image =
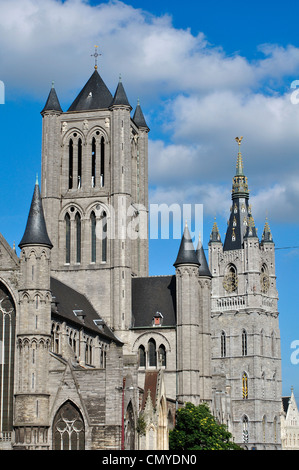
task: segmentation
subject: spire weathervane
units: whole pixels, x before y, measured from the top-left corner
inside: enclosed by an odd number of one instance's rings
[[[96,71],[98,67],[97,64],[97,60],[98,56],[102,55],[98,53],[97,50],[98,46],[97,45],[93,46],[95,47],[95,51],[94,54],[92,54],[90,55],[95,57],[95,65],[94,67]]]

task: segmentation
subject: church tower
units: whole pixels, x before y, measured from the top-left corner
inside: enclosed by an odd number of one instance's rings
[[[219,374],[226,377],[226,386],[231,398],[232,412],[230,419],[230,430],[235,437],[236,442],[248,448],[269,449],[280,449],[280,424],[281,370],[280,337],[278,318],[278,295],[276,287],[274,244],[268,222],[267,221],[260,241],[249,202],[249,193],[247,179],[244,173],[242,156],[240,148],[242,138],[236,138],[239,147],[236,170],[232,187],[232,206],[224,243],[223,244],[215,221],[209,241],[209,263],[212,276],[211,320],[212,330],[212,362],[213,374]]]
[[[19,311],[16,327],[16,361],[14,417],[15,447],[31,449],[49,449],[49,438],[48,434],[49,426],[49,354],[51,339],[51,302],[52,298],[50,290],[50,264],[52,244],[47,233],[38,183],[36,183],[25,232],[19,246],[21,250],[20,259]]]
[[[53,243],[52,262],[52,272],[54,276],[86,295],[110,327],[122,332],[131,326],[131,276],[146,276],[148,272],[148,249],[147,230],[148,208],[148,173],[147,166],[148,128],[138,102],[132,119],[131,114],[132,108],[129,102],[121,78],[113,96],[101,78],[96,65],[94,72],[66,112],[62,111],[55,89],[51,89],[47,102],[41,113],[43,117],[42,163],[42,196],[49,235]]]
[[[197,405],[201,402],[211,402],[211,382],[210,363],[211,359],[210,340],[210,290],[211,276],[200,240],[196,252],[186,224],[176,260],[174,264],[176,271],[176,288],[177,320],[176,326],[177,336],[177,400],[184,402],[191,402]]]

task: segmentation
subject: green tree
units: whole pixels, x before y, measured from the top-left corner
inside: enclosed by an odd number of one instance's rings
[[[170,450],[241,450],[241,447],[232,442],[232,436],[228,431],[225,425],[217,423],[206,404],[201,404],[196,406],[191,403],[186,403],[185,407],[177,409],[176,420],[176,426],[169,434],[169,446]]]

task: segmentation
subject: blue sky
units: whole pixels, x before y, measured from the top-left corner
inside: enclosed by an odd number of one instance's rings
[[[93,71],[93,48],[97,43],[102,54],[99,61],[101,75],[111,92],[115,91],[120,74],[133,109],[139,98],[150,129],[149,153],[150,203],[204,204],[203,242],[206,249],[215,215],[223,240],[230,206],[231,183],[235,168],[237,148],[234,138],[243,134],[242,150],[245,172],[248,177],[254,218],[261,234],[267,214],[276,246],[276,266],[281,332],[283,395],[289,394],[292,384],[299,403],[299,365],[291,363],[291,343],[299,339],[299,309],[297,301],[299,249],[298,231],[299,227],[299,109],[291,82],[299,80],[298,5],[294,1],[276,2],[249,2],[155,1],[106,2],[75,0],[0,0],[0,79],[5,83],[5,104],[0,106],[0,150],[2,169],[0,176],[0,231],[10,244],[19,243],[23,233],[31,200],[36,173],[40,173],[42,110],[53,80],[62,108],[66,110]],[[180,240],[150,240],[150,274],[166,274],[174,272],[173,266]]]

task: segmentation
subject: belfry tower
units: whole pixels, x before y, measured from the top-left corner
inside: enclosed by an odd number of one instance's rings
[[[42,196],[46,221],[53,247],[52,256],[52,272],[54,276],[86,295],[110,327],[117,331],[126,330],[131,324],[131,276],[145,276],[148,272],[148,247],[147,234],[148,200],[147,142],[149,129],[145,121],[139,102],[131,118],[132,107],[129,102],[121,78],[113,96],[99,74],[96,64],[94,72],[66,112],[62,111],[55,89],[51,89],[47,102],[41,113],[43,118],[42,161]],[[145,233],[140,236],[141,228]]]
[[[232,405],[231,430],[237,442],[249,448],[270,449],[280,448],[280,424],[281,370],[280,337],[278,318],[278,294],[276,288],[274,243],[267,220],[260,240],[259,240],[249,201],[249,193],[247,179],[244,173],[242,155],[240,149],[242,138],[236,138],[238,145],[237,165],[232,187],[232,206],[224,243],[223,244],[215,221],[209,243],[209,264],[212,277],[212,311],[211,315],[212,337],[212,368],[214,373],[219,373],[226,377],[227,391],[230,395]]]

